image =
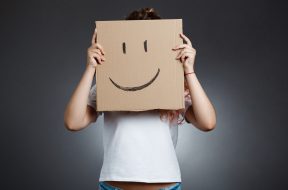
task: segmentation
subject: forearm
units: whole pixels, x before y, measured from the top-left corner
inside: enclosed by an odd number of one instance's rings
[[[192,107],[195,117],[196,120],[198,124],[199,125],[195,127],[200,127],[201,129],[205,129],[209,128],[210,129],[215,127],[216,123],[216,115],[215,110],[212,104],[207,96],[198,79],[195,73],[192,74],[189,74],[185,76],[188,85],[192,103]],[[185,72],[186,73],[190,72],[194,72],[194,69],[186,69]]]
[[[68,128],[79,129],[84,126],[82,126],[83,121],[86,113],[87,107],[88,98],[91,87],[92,84],[95,71],[95,68],[89,67],[91,66],[86,66],[86,68],[83,74],[81,79],[73,93],[67,105],[65,112],[64,118],[66,126],[70,126]]]

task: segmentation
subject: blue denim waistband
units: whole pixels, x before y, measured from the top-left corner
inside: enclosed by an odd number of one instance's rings
[[[124,190],[118,187],[113,186],[109,184],[104,181],[100,181],[99,184],[99,189],[97,190]],[[160,190],[181,190],[181,184],[182,186],[181,182],[175,182],[177,183],[170,186],[163,188],[158,189]]]

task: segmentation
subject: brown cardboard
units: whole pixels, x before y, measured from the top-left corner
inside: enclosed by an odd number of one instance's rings
[[[183,40],[179,35],[182,31],[182,19],[158,19],[156,20],[125,20],[95,21],[97,30],[97,41],[103,48],[105,52],[105,60],[102,65],[97,65],[96,72],[96,107],[97,111],[142,111],[154,109],[182,109],[185,107],[184,96],[184,84],[183,65],[180,61],[175,59],[179,51],[173,51],[172,48],[179,44],[183,44]],[[122,88],[119,86],[131,87],[140,86],[146,84],[144,88],[140,89],[135,88],[129,89]]]

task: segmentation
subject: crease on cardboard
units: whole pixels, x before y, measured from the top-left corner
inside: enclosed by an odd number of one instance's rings
[[[177,82],[176,73],[176,67],[177,65],[175,64],[179,64],[176,62],[178,62],[175,58],[174,56],[174,62],[173,60],[174,64],[175,62],[173,71],[174,73],[173,72],[174,80],[173,78],[174,85],[175,87],[177,83],[176,80]],[[175,20],[174,23],[174,42],[173,46],[177,45],[176,44],[176,37],[177,33],[176,35],[177,31],[177,20]]]

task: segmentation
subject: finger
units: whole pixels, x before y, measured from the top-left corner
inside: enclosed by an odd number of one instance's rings
[[[184,62],[185,65],[189,64],[187,63],[189,59],[187,58]]]
[[[98,53],[93,52],[92,56],[93,55],[96,55],[100,57],[100,59],[104,61],[105,59],[106,61],[106,58],[100,54]]]
[[[183,54],[185,52],[189,52],[193,53],[194,51],[191,49],[185,48],[183,49],[179,51],[181,52],[179,52],[177,57],[181,54]]]
[[[95,28],[91,41],[91,44],[95,44],[96,43],[97,33],[97,29]]]
[[[185,53],[193,53],[193,51],[189,49],[185,49],[181,51],[180,52],[177,56],[176,59],[177,59],[183,55]]]
[[[180,57],[182,64],[185,60],[185,58],[187,58],[191,57],[191,54],[189,53],[184,53],[181,57],[181,59]]]
[[[95,53],[91,55],[93,56],[91,57],[95,60],[96,59],[99,64],[102,64],[102,61],[100,56],[98,55],[100,54]]]
[[[183,40],[184,38],[184,40],[188,45],[192,47],[192,44],[188,37],[187,37],[182,33],[180,33],[180,38],[181,36]]]
[[[101,51],[103,54],[104,56],[105,53],[102,46],[98,43],[96,43],[96,47],[98,47]]]
[[[182,59],[188,56],[189,58],[191,56],[191,52],[187,52],[185,53],[184,53],[180,56],[174,59],[178,59],[182,61],[181,62],[184,60]]]
[[[98,53],[94,53],[91,55],[95,55],[99,56],[100,59],[104,61],[106,60],[106,58]]]
[[[96,48],[91,48],[91,50],[89,51],[97,53],[102,56],[100,57],[103,57],[103,54],[100,49]]]
[[[186,46],[186,48],[190,48],[192,47],[187,44],[181,44],[179,45],[178,45],[172,48],[173,50],[185,48]]]
[[[88,49],[88,53],[89,55],[93,53],[99,54],[98,55],[102,58],[103,57],[104,58],[103,54],[102,54],[101,50],[95,47],[96,48],[90,47]]]
[[[93,44],[92,44],[90,48],[94,50],[96,49],[100,51],[101,53],[100,54],[104,55],[104,53],[105,53],[103,48],[99,43],[95,43]]]

